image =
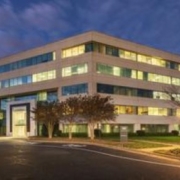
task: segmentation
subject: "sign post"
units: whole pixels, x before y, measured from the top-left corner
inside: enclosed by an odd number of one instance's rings
[[[123,142],[127,142],[128,140],[128,130],[127,126],[120,126],[120,141]]]

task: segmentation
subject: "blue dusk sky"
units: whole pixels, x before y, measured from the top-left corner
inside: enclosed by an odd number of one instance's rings
[[[24,50],[36,47],[88,31],[93,30],[98,31],[117,37],[170,52],[180,54],[180,0],[0,0],[0,57],[4,57]]]

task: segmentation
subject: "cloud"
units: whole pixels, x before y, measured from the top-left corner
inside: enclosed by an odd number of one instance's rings
[[[175,0],[163,0],[163,2],[160,0],[120,0],[122,1],[116,0],[79,0],[75,1],[69,0],[32,0],[29,2],[21,0],[21,5],[13,4],[15,0],[5,0],[0,2],[0,37],[2,46],[0,46],[0,56],[2,56],[18,52],[27,49],[38,46],[63,38],[89,30],[96,30],[139,43],[170,51],[176,53],[180,53],[179,40],[180,42],[180,23],[179,19],[180,15],[180,2]]]
[[[51,3],[45,3],[41,2],[36,4],[31,4],[26,8],[22,10],[24,11],[15,12],[12,5],[9,1],[5,1],[0,7],[0,34],[1,44],[3,41],[3,46],[0,47],[0,55],[1,57],[8,54],[12,54],[26,49],[38,46],[57,39],[58,38],[62,38],[63,34],[64,30],[65,32],[72,28],[70,22],[66,21],[67,17],[66,9],[71,8],[67,3],[62,4],[58,3],[58,8],[57,6],[57,2]]]

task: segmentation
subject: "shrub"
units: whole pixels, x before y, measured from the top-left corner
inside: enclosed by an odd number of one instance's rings
[[[115,132],[117,133],[112,132],[110,133],[102,133],[102,137],[113,138],[119,137],[118,138],[120,137],[120,133],[118,132],[119,133]]]
[[[172,130],[171,133],[173,136],[178,136],[179,135],[179,131],[175,130]]]
[[[43,137],[47,137],[48,136],[48,132],[46,126],[43,124],[42,126],[41,133]]]
[[[132,132],[128,132],[128,137],[136,137],[137,135],[137,133]]]
[[[72,133],[72,137],[87,137],[87,133],[85,132],[86,133],[80,132],[82,133]]]
[[[95,137],[101,137],[102,135],[102,133],[100,129],[94,129],[94,133]]]
[[[146,132],[146,136],[171,136],[171,133],[167,132]]]
[[[138,136],[145,136],[145,131],[143,130],[137,130],[136,132]]]
[[[59,124],[55,124],[54,127],[53,131],[53,135],[54,137],[59,136],[60,131],[59,133],[60,130],[59,129]]]

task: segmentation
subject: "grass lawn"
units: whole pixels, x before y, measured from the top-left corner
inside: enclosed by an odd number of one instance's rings
[[[165,143],[179,143],[180,145],[180,136],[133,136],[131,137],[132,136],[128,137],[128,140],[131,141],[151,141]],[[103,137],[98,139],[101,139],[109,141],[120,141],[120,137],[119,136],[115,136],[113,137]]]
[[[164,143],[162,142],[167,143],[179,143],[180,145],[180,136],[145,136],[139,137],[141,136],[137,136],[135,137],[129,137],[130,140],[135,140],[150,141],[160,142]]]
[[[162,143],[169,143],[180,144],[180,136],[135,136],[131,137],[128,137],[128,142],[123,144],[124,147],[135,149],[151,148],[164,147],[168,147],[169,145]],[[120,142],[120,137],[116,136],[117,137],[105,137],[101,138],[101,139],[110,143],[111,142]]]
[[[123,144],[123,148],[124,147],[135,149],[138,149],[151,148],[166,147],[168,147],[168,145],[166,145],[155,143],[151,142],[153,143],[148,142],[134,141],[135,142],[131,142]]]

